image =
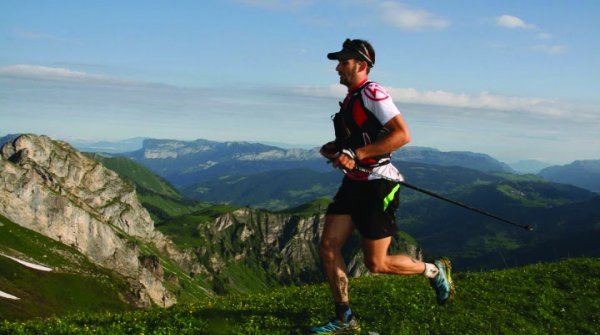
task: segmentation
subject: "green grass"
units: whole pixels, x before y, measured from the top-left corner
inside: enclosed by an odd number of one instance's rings
[[[269,285],[276,285],[276,283],[272,283],[269,279],[265,269],[261,268],[259,264],[253,264],[253,262],[246,261],[242,263],[238,262],[233,262],[229,263],[223,273],[218,275],[216,280],[220,283],[214,289],[221,293],[232,292],[246,293],[259,291],[268,289]]]
[[[142,204],[149,212],[153,220],[158,223],[169,219],[169,218],[188,214],[194,211],[201,209],[209,205],[184,199],[176,189],[164,179],[158,176],[148,169],[132,160],[124,157],[104,157],[98,154],[85,154],[90,158],[94,159],[115,172],[127,183],[135,187],[138,198]]]
[[[128,158],[122,157],[106,157],[96,154],[85,154],[90,158],[97,160],[106,167],[116,172],[125,180],[135,184],[139,187],[167,197],[180,200],[181,196],[168,182],[148,169]]]
[[[298,215],[309,216],[321,213],[325,213],[327,207],[332,200],[328,198],[318,198],[305,204],[296,207],[283,210],[278,212],[284,214],[293,214]]]
[[[365,334],[370,331],[386,334],[600,334],[600,259],[587,258],[546,264],[540,264],[514,269],[481,273],[472,272],[455,274],[457,294],[454,302],[448,306],[435,306],[433,292],[424,277],[377,276],[352,279],[350,289],[353,310],[359,318]],[[331,315],[332,309],[328,287],[324,284],[318,285],[282,288],[269,292],[221,297],[197,304],[179,305],[169,309],[156,308],[122,313],[79,313],[64,317],[18,323],[3,322],[0,326],[0,334],[274,334],[304,334],[309,326],[321,323]]]
[[[0,257],[0,290],[19,297],[18,301],[0,299],[0,319],[9,320],[19,320],[42,316],[46,317],[69,314],[76,312],[109,311],[117,312],[132,309],[126,301],[135,301],[132,290],[126,279],[111,271],[92,264],[86,257],[73,248],[16,224],[0,215],[0,253],[50,267],[53,272],[43,272],[29,269],[5,257]],[[175,293],[179,302],[193,302],[205,300],[214,295],[205,279],[201,276],[192,277],[171,260],[163,256],[155,247],[144,243],[122,232],[122,236],[129,239],[131,243],[135,243],[143,254],[158,257],[166,277],[164,284]]]
[[[15,224],[4,217],[0,215],[0,252],[8,255],[53,268],[53,272],[43,272],[29,269],[5,257],[0,257],[0,289],[22,299],[17,301],[0,299],[0,318],[6,320],[27,319],[37,316],[48,316],[69,314],[78,311],[97,311],[101,310],[120,311],[131,308],[123,301],[123,296],[129,294],[129,285],[121,278],[116,276],[111,272],[94,265],[84,256],[72,248]]]
[[[68,314],[77,311],[95,311],[104,310],[117,311],[131,309],[119,297],[120,292],[128,291],[128,286],[122,281],[107,273],[103,276],[90,276],[73,273],[53,272],[41,272],[28,269],[7,258],[0,257],[0,270],[3,274],[0,278],[0,287],[17,296],[22,300],[14,301],[4,299],[0,300],[0,310],[4,319],[26,319],[35,316],[47,316]]]
[[[228,205],[215,205],[205,206],[198,204],[195,211],[189,214],[173,217],[160,222],[156,223],[155,228],[170,238],[182,249],[200,247],[206,246],[207,243],[204,238],[200,238],[198,234],[198,225],[205,223],[214,221],[218,217],[229,212],[233,212],[236,208]]]
[[[541,177],[534,174],[523,174],[503,173],[496,172],[494,173],[489,173],[492,175],[500,177],[510,181],[519,182],[545,182],[544,178]]]
[[[138,190],[137,192],[138,198],[142,204],[149,212],[155,223],[160,223],[174,217],[185,215],[209,206],[209,204],[182,200],[178,200],[144,190]]]

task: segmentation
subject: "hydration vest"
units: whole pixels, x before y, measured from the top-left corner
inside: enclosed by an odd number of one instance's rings
[[[335,139],[336,146],[340,149],[349,148],[353,150],[367,145],[375,141],[389,132],[377,119],[374,114],[365,107],[362,97],[362,90],[372,82],[367,81],[357,89],[346,97],[344,102],[340,102],[340,111],[332,117],[334,125],[336,140]],[[390,153],[376,157],[368,158],[359,162],[361,166],[372,168],[390,163]]]

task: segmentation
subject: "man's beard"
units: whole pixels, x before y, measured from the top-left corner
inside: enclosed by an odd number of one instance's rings
[[[340,76],[340,81],[339,79],[340,84],[345,85],[343,86],[348,86],[349,84],[347,79],[344,78],[346,77]]]
[[[344,74],[343,74],[341,75],[340,76],[340,81],[339,79],[340,84],[341,84],[348,87],[352,84],[352,82],[351,78],[348,78],[348,75]]]
[[[340,77],[340,81],[339,79],[340,84],[344,85],[348,87],[352,86],[354,78],[355,78],[357,71],[356,67],[354,67],[350,69],[349,68],[347,72],[339,73],[338,74]]]

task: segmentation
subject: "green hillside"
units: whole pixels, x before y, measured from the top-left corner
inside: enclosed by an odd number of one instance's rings
[[[433,292],[424,278],[417,276],[411,277],[373,276],[351,280],[350,291],[354,311],[360,319],[364,334],[375,332],[388,335],[405,334],[600,334],[600,258],[582,258],[499,271],[456,273],[455,278],[458,293],[452,305],[439,307],[435,305]],[[310,286],[291,287],[248,295],[238,295],[216,298],[201,304],[179,305],[169,309],[151,309],[120,313],[79,313],[59,318],[18,323],[3,322],[0,326],[0,334],[248,334],[306,334],[307,327],[324,321],[331,313],[330,296],[326,284]]]
[[[135,183],[139,190],[141,189],[175,199],[181,199],[181,197],[177,191],[165,180],[148,169],[128,158],[122,157],[109,157],[98,154],[87,154],[92,158],[100,162],[106,167],[116,172],[125,180]]]
[[[188,198],[207,202],[220,203],[224,202],[240,206],[248,206],[264,208],[271,210],[280,210],[291,207],[299,206],[314,199],[324,197],[332,198],[335,194],[344,175],[341,171],[332,169],[326,172],[322,172],[305,168],[289,168],[248,175],[234,174],[226,175],[185,188],[182,192]],[[466,189],[473,186],[498,182],[508,178],[509,174],[494,175],[471,169],[455,166],[440,166],[408,162],[398,162],[397,164],[407,181],[433,191],[445,193]],[[403,195],[402,202],[426,198],[423,194],[414,194]]]
[[[174,216],[184,215],[206,206],[197,202],[184,199],[179,192],[164,179],[153,173],[153,172],[129,158],[116,156],[117,157],[109,157],[98,154],[86,154],[90,157],[102,163],[105,167],[114,171],[123,179],[135,185],[139,200],[152,216],[155,222],[160,222]]]
[[[302,169],[294,169],[276,170],[250,175],[227,175],[189,187],[182,191],[185,196],[195,200],[220,203],[224,202],[242,206],[246,205],[273,210],[279,210],[300,205],[321,197],[332,197],[337,189],[343,176],[340,171],[320,172],[304,168]]]
[[[593,193],[573,186],[526,180],[514,180],[477,186],[447,195],[448,197],[521,224],[536,227],[532,233],[435,199],[428,199],[406,203],[401,206],[398,218],[399,228],[414,236],[428,254],[451,256],[459,269],[487,269],[521,265],[533,262],[554,260],[565,257],[600,256],[597,240],[600,236],[600,213],[597,209],[600,204],[600,198]]]
[[[156,224],[155,227],[174,241],[177,245],[183,249],[192,248],[196,248],[208,245],[212,247],[214,243],[206,240],[207,236],[202,236],[199,232],[199,225],[203,223],[212,222],[218,217],[227,213],[233,212],[236,208],[228,205],[210,205],[205,208],[196,211],[192,213],[180,216],[176,216]]]
[[[131,308],[125,302],[130,291],[127,283],[121,278],[108,271],[90,263],[86,257],[72,248],[17,225],[0,215],[0,253],[30,262],[52,268],[52,272],[42,272],[25,267],[8,258],[0,256],[0,290],[7,292],[20,298],[19,300],[0,299],[0,318],[7,320],[24,319],[40,316],[62,315],[78,311],[120,311]]]

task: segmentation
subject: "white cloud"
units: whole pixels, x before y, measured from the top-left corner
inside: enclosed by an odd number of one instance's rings
[[[537,39],[547,41],[554,39],[554,36],[551,34],[543,31],[539,28],[532,24],[528,23],[517,17],[509,15],[502,15],[494,19],[497,26],[512,29],[524,29],[531,30],[536,33]],[[567,48],[563,45],[557,45],[541,44],[539,45],[532,46],[529,48],[536,50],[541,51],[548,54],[559,54],[563,53]]]
[[[347,92],[347,88],[341,85],[337,84],[333,84],[328,86],[298,86],[293,89],[293,93],[303,96],[307,96],[331,98],[339,98],[344,96]]]
[[[410,8],[403,4],[391,1],[386,1],[379,4],[378,8],[380,12],[381,18],[384,22],[390,25],[401,29],[410,30],[442,29],[447,27],[450,23],[446,20],[438,17],[431,13],[425,10]]]
[[[559,117],[563,116],[567,113],[564,109],[560,108],[557,101],[537,98],[510,97],[491,94],[487,92],[482,92],[476,95],[460,94],[444,91],[419,91],[413,88],[391,88],[390,92],[396,102],[432,105],[461,108],[478,109],[488,109],[499,111],[524,111],[551,117]]]
[[[6,133],[27,132],[65,136],[113,137],[122,138],[141,136],[164,138],[208,138],[216,140],[273,141],[296,143],[305,141],[307,125],[311,127],[314,143],[324,142],[328,137],[330,126],[328,122],[320,122],[321,118],[327,120],[327,115],[319,113],[317,108],[308,108],[311,112],[306,112],[306,106],[316,102],[305,95],[300,96],[302,103],[289,103],[290,95],[272,94],[273,88],[235,87],[235,96],[225,87],[182,87],[158,83],[131,81],[125,79],[58,68],[29,65],[0,66],[0,131]],[[289,127],[282,127],[281,113],[289,110],[284,122]]]
[[[478,94],[471,94],[455,93],[441,90],[433,91],[422,91],[412,88],[387,88],[396,103],[416,104],[464,109],[491,110],[499,112],[522,112],[534,117],[562,118],[569,117],[576,117],[573,113],[573,108],[565,106],[556,100],[544,99],[532,97],[515,97],[496,95],[486,92],[482,92]],[[346,89],[341,85],[331,85],[327,86],[305,86],[297,87],[293,90],[296,94],[317,97],[340,98],[346,94]],[[581,119],[589,119],[590,115],[591,114],[582,112],[578,114]]]
[[[440,90],[436,91],[423,91],[412,88],[388,88],[389,92],[406,117],[413,134],[413,145],[429,146],[444,150],[467,150],[487,153],[499,158],[509,158],[513,160],[536,157],[567,162],[577,159],[598,159],[598,139],[600,134],[595,126],[600,122],[597,106],[585,106],[577,104],[568,104],[557,100],[529,97],[502,96],[486,92],[471,94],[457,93]],[[307,86],[299,87],[294,90],[294,94],[327,99],[328,101],[314,101],[315,106],[332,105],[337,99],[341,99],[347,92],[343,85],[330,85],[328,86]],[[302,104],[307,104],[309,100],[304,100]]]
[[[519,18],[511,15],[502,15],[496,18],[496,24],[499,26],[512,29],[530,29],[535,28],[535,26],[531,24],[526,23],[526,22]]]
[[[554,100],[535,98],[502,96],[484,92],[477,94],[471,94],[455,93],[441,90],[433,91],[422,91],[412,88],[388,88],[395,102],[467,109],[478,109],[500,111],[520,111],[535,115],[554,118],[571,117],[569,109]],[[139,94],[145,92],[145,100],[156,101],[159,95],[169,102],[168,94],[181,98],[185,97],[184,101],[195,100],[195,96],[200,92],[196,90],[190,90],[162,84],[136,81],[121,78],[75,71],[69,69],[22,64],[0,67],[0,77],[44,81],[61,81],[82,88],[86,86],[100,85],[113,87],[116,91],[120,87],[130,87],[145,88]],[[293,89],[293,94],[304,97],[329,98],[338,99],[346,94],[346,88],[338,83],[327,86],[298,86]],[[562,48],[556,48],[540,46],[539,48],[547,48],[546,52],[560,52]],[[106,90],[99,90],[99,95]],[[148,96],[154,96],[150,100]]]
[[[0,77],[8,77],[26,79],[65,81],[83,81],[93,83],[101,83],[124,84],[132,85],[137,84],[142,84],[141,82],[103,75],[91,74],[83,72],[70,70],[65,68],[50,67],[25,64],[4,66],[0,67]]]

